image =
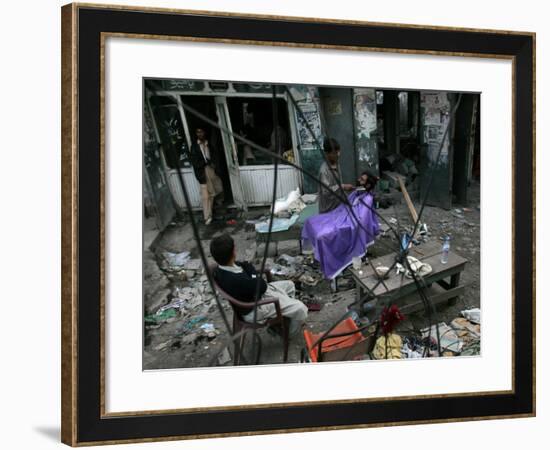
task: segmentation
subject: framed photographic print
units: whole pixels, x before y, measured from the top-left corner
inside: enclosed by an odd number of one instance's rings
[[[81,4],[62,7],[62,228],[62,441],[70,445],[136,442],[533,416],[535,412],[535,165],[535,37],[534,33]]]

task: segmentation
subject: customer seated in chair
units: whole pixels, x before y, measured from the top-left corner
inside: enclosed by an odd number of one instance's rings
[[[376,237],[379,233],[379,224],[377,214],[374,207],[374,190],[378,177],[367,172],[363,172],[357,182],[358,188],[348,196],[348,204],[341,204],[331,211],[309,217],[304,223],[302,230],[302,245],[306,248],[312,248],[315,259],[320,263],[320,267],[326,279],[333,280],[348,266],[352,263],[353,257],[361,257],[366,253],[367,247],[374,243]]]
[[[289,280],[278,281],[266,283],[250,262],[236,262],[236,249],[234,241],[230,235],[224,234],[213,239],[210,245],[210,251],[214,259],[218,264],[218,268],[214,273],[214,277],[220,288],[239,301],[250,303],[250,307],[236,312],[247,322],[254,322],[254,301],[258,280],[260,284],[260,298],[264,295],[270,297],[276,297],[279,301],[282,315],[290,320],[289,329],[289,335],[293,336],[299,332],[307,316],[307,307],[300,301],[294,298],[295,292],[295,287],[293,282]],[[257,306],[256,320],[260,322],[276,317],[277,313],[273,303]]]

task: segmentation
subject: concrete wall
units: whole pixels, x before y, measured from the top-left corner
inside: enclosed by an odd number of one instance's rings
[[[379,161],[377,141],[376,95],[374,88],[355,88],[353,92],[354,122],[356,159],[356,168],[358,174],[367,169],[377,174],[379,171]]]
[[[354,119],[353,108],[353,93],[351,88],[320,88],[319,93],[322,105],[323,119],[326,135],[337,140],[341,146],[340,163],[342,178],[344,183],[354,183],[357,177],[355,144],[355,140],[353,123]]]

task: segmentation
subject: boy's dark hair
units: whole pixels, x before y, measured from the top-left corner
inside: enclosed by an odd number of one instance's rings
[[[234,248],[234,240],[229,234],[225,233],[223,235],[216,237],[211,241],[210,246],[210,252],[216,262],[220,265],[227,265],[229,262],[232,256]]]
[[[330,138],[326,137],[324,140],[323,147],[325,153],[329,153],[334,150],[340,150],[340,145],[334,138]]]

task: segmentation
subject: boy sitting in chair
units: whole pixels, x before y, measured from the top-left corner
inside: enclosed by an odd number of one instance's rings
[[[250,262],[236,262],[236,250],[234,241],[230,235],[224,234],[213,239],[210,245],[210,251],[218,266],[214,273],[214,277],[220,288],[239,301],[250,303],[250,308],[239,308],[236,312],[247,322],[254,322],[254,301],[258,282],[260,283],[259,298],[264,295],[277,298],[280,305],[282,316],[289,319],[289,336],[295,335],[300,331],[307,316],[307,307],[300,301],[294,298],[295,288],[293,281],[285,280],[266,283]],[[260,323],[277,315],[275,307],[272,303],[258,306],[255,320]]]

